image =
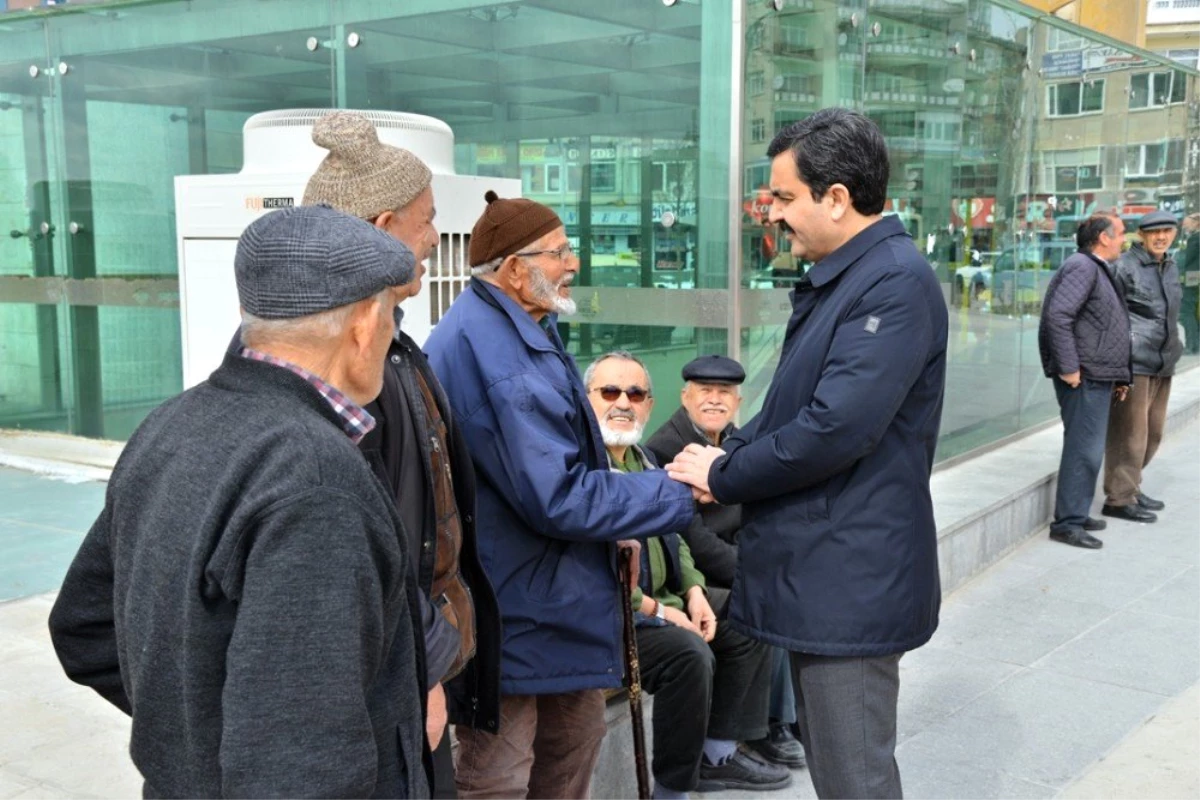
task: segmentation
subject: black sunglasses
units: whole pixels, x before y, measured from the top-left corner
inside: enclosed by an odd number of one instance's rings
[[[641,404],[649,395],[648,390],[638,386],[631,386],[624,389],[613,385],[605,385],[607,386],[598,387],[591,389],[592,392],[599,392],[603,400],[607,402],[616,402],[623,392],[633,404]]]

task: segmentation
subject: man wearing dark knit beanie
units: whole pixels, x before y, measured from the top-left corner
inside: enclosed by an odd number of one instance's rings
[[[658,471],[624,474],[610,471],[601,433],[574,361],[566,351],[555,325],[558,315],[575,311],[569,290],[579,267],[560,218],[548,207],[525,199],[502,199],[488,191],[488,205],[473,231],[468,252],[474,278],[436,327],[425,345],[429,361],[444,385],[472,456],[478,480],[478,535],[483,566],[497,590],[504,633],[501,666],[501,727],[496,735],[458,727],[457,785],[461,796],[586,798],[605,729],[603,690],[621,686],[623,671],[619,602],[628,602],[628,592],[617,585],[616,541],[656,536],[686,528],[693,514],[692,493]]]
[[[404,526],[407,548],[421,594],[429,694],[426,725],[434,763],[433,797],[455,797],[450,739],[446,736],[447,720],[462,729],[479,726],[494,731],[499,714],[500,621],[495,595],[479,562],[475,531],[475,482],[471,460],[442,388],[419,347],[398,325],[387,355],[383,392],[367,409],[381,424],[365,437],[360,448],[394,501]],[[320,118],[313,127],[313,141],[330,151],[306,186],[304,205],[324,203],[365,220],[404,243],[417,258],[414,278],[396,291],[398,303],[419,293],[425,261],[439,242],[430,169],[411,151],[381,143],[373,124],[362,114],[337,110]]]

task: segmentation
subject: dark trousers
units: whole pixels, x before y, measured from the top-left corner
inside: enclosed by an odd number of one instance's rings
[[[772,670],[769,712],[770,721],[791,725],[796,722],[796,701],[793,689],[789,659],[787,651],[773,646],[772,651]]]
[[[1050,530],[1058,531],[1082,527],[1087,520],[1104,454],[1106,435],[1114,383],[1094,381],[1084,378],[1078,387],[1072,388],[1056,376],[1053,381],[1064,426],[1063,446],[1059,470],[1054,518]]]
[[[769,647],[735,632],[725,624],[718,624],[712,643],[705,643],[699,635],[673,625],[638,627],[636,631],[643,688],[653,696],[653,749],[652,770],[656,783],[678,792],[693,791],[698,784],[700,763],[705,738],[744,741],[766,737],[771,670]]]
[[[458,797],[455,782],[451,738],[448,726],[438,746],[432,754],[434,778],[431,790],[431,798],[438,800],[451,800]]]
[[[793,687],[796,695],[798,723],[811,779],[818,798],[902,798],[901,780],[895,757],[900,655],[867,658],[818,656],[791,652]]]
[[[1133,387],[1124,402],[1113,401],[1108,423],[1104,471],[1104,490],[1107,504],[1122,506],[1136,503],[1141,490],[1142,472],[1154,456],[1162,439],[1172,378],[1135,375]]]

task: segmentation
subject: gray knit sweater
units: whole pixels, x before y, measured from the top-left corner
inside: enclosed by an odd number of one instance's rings
[[[104,507],[69,570],[49,621],[53,642],[67,675],[132,714],[131,755],[146,781],[148,797],[422,797],[429,793],[424,766],[422,649],[413,632],[412,598],[401,524],[391,501],[325,401],[304,379],[278,367],[230,355],[208,381],[157,408],[130,440],[113,474]]]

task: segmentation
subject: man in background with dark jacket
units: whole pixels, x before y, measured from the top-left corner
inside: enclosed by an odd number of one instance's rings
[[[79,548],[50,615],[51,638],[66,673],[132,716],[131,758],[145,779],[146,797],[425,797],[424,668],[417,605],[400,518],[356,446],[376,423],[364,407],[379,394],[392,327],[395,288],[413,279],[414,257],[404,245],[360,220],[332,209],[300,207],[272,212],[251,223],[239,240],[234,264],[244,341],[206,381],[154,409],[127,443],[108,484],[105,507]]]
[[[387,354],[383,389],[378,399],[366,408],[379,422],[359,445],[375,472],[391,494],[405,526],[414,578],[421,590],[429,687],[427,726],[435,766],[434,797],[455,797],[451,746],[447,729],[447,699],[442,685],[449,682],[449,723],[495,731],[499,713],[500,622],[494,592],[479,562],[475,531],[475,479],[470,457],[443,390],[416,342],[401,329],[402,309],[397,307],[394,337]],[[307,183],[304,205],[323,203],[363,219],[408,246],[418,262],[412,279],[397,291],[397,302],[413,297],[420,291],[425,262],[439,242],[430,169],[410,151],[381,143],[371,122],[358,113],[339,111],[322,116],[313,126],[313,141],[330,152]]]
[[[759,414],[719,448],[689,445],[667,470],[693,486],[699,499],[743,504],[738,566],[727,622],[741,632],[790,651],[801,739],[818,797],[898,797],[903,794],[895,754],[900,658],[928,641],[936,629],[940,604],[936,528],[929,485],[944,393],[948,313],[937,278],[897,217],[883,217],[889,171],[887,147],[877,125],[860,113],[832,107],[783,128],[770,144],[772,205],[769,218],[785,232],[794,256],[814,263],[797,284],[779,363]]]
[[[693,517],[692,494],[661,471],[622,476],[609,470],[604,443],[575,364],[557,331],[557,317],[575,311],[570,289],[579,267],[561,219],[547,206],[525,199],[502,199],[489,190],[486,209],[473,228],[468,254],[474,278],[438,323],[425,345],[431,365],[442,381],[474,463],[478,480],[478,530],[482,562],[497,591],[504,629],[499,733],[459,728],[456,779],[462,797],[583,798],[589,795],[591,777],[606,730],[603,690],[622,685],[623,660],[620,605],[628,596],[618,580],[615,542],[682,530]]]
[[[1113,405],[1108,423],[1104,467],[1105,515],[1137,522],[1154,522],[1157,518],[1153,512],[1164,509],[1165,503],[1144,494],[1141,489],[1142,471],[1151,461],[1162,439],[1173,373],[1184,349],[1177,330],[1183,292],[1175,262],[1168,254],[1178,232],[1176,219],[1169,211],[1160,210],[1143,215],[1138,224],[1139,241],[1117,259],[1114,266],[1114,277],[1123,294],[1132,335],[1132,361],[1133,383],[1126,402]]]
[[[682,368],[681,406],[647,441],[646,448],[654,454],[658,464],[668,464],[689,444],[720,446],[728,437],[738,433],[733,421],[741,402],[740,387],[746,378],[743,366],[728,357],[713,354],[697,357]],[[713,606],[723,608],[737,571],[737,539],[742,523],[741,505],[698,504],[697,514],[683,535],[699,570],[706,578],[710,591],[722,596]],[[747,742],[760,756],[793,769],[804,766],[803,750],[790,729],[796,722],[795,698],[785,651],[772,647],[772,675],[767,736]]]
[[[1116,214],[1095,214],[1080,223],[1076,236],[1078,252],[1064,260],[1049,283],[1043,303],[1039,333],[1039,347],[1044,373],[1052,379],[1064,425],[1063,448],[1059,468],[1055,509],[1049,535],[1055,541],[1090,549],[1102,548],[1102,542],[1089,532],[1104,529],[1105,523],[1088,517],[1104,452],[1107,424],[1113,398],[1124,400],[1130,380],[1130,326],[1118,286],[1111,276],[1109,263],[1121,254],[1125,225]]]

